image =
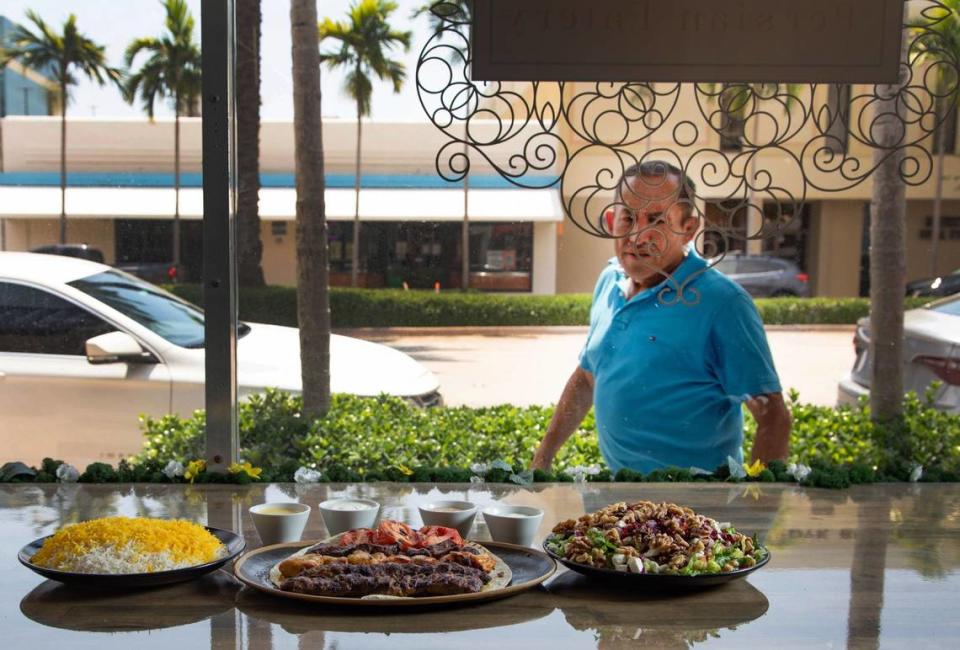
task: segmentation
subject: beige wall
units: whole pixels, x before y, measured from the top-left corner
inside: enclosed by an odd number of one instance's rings
[[[557,293],[592,293],[598,276],[609,258],[613,256],[613,242],[609,239],[604,239],[583,231],[570,221],[565,221],[562,225],[562,235],[558,236],[557,269]],[[583,201],[578,201],[574,207],[575,212],[583,210]]]
[[[296,269],[295,223],[289,220],[286,224],[286,234],[281,236],[273,236],[271,223],[261,222],[261,239],[263,247],[261,263],[266,283],[270,285],[297,286]]]
[[[59,243],[59,219],[8,219],[5,224],[6,232],[6,250],[25,251],[43,245]],[[67,243],[84,243],[103,252],[106,262],[112,264],[115,260],[114,222],[109,219],[67,219]]]
[[[807,246],[811,251],[809,269],[810,280],[814,296],[859,296],[860,261],[861,239],[863,223],[864,205],[863,201],[830,201],[820,203],[813,208],[811,221],[812,226]]]
[[[556,283],[558,224],[553,222],[534,222],[533,227],[533,255],[532,282],[531,293],[539,295],[551,295],[556,293]]]
[[[907,251],[906,256],[906,275],[908,281],[946,274],[960,268],[960,239],[941,239],[937,259],[937,268],[931,273],[930,264],[932,245],[931,239],[921,240],[920,232],[926,228],[925,219],[933,214],[933,201],[917,201],[908,204],[908,214],[906,228]],[[960,217],[960,201],[944,201],[940,212],[943,217]],[[960,231],[960,227],[945,229],[941,227],[942,232],[956,231]]]

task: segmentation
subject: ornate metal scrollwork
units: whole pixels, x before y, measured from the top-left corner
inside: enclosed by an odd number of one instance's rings
[[[459,181],[470,171],[471,161],[483,160],[502,177],[516,186],[530,188],[560,187],[566,217],[579,228],[598,237],[623,237],[607,228],[603,214],[624,204],[614,192],[626,169],[646,161],[665,161],[696,181],[695,195],[684,200],[701,223],[694,243],[703,256],[720,255],[738,241],[778,236],[803,209],[810,194],[846,191],[866,181],[877,167],[873,152],[904,153],[899,176],[910,186],[925,183],[932,173],[931,143],[942,123],[957,110],[960,60],[945,34],[960,31],[960,19],[944,2],[907,2],[922,7],[916,22],[905,26],[907,56],[898,85],[849,86],[829,84],[657,84],[637,82],[576,84],[542,81],[523,83],[475,82],[470,79],[470,15],[463,2],[438,2],[432,11],[443,22],[421,51],[416,72],[418,96],[429,119],[448,139],[435,158],[437,170],[446,180]],[[877,125],[881,119],[893,119],[901,131],[893,147],[877,141]],[[896,98],[897,113],[881,114],[876,109],[882,99]],[[679,115],[681,106],[696,106],[695,116]],[[703,146],[703,142],[730,142],[731,147]],[[629,234],[638,236],[649,224]],[[703,208],[710,196],[710,214]],[[764,164],[775,156],[776,165]]]

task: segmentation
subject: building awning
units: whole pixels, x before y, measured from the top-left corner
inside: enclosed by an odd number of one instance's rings
[[[71,219],[171,219],[174,213],[175,195],[173,188],[136,188],[72,187],[66,191],[66,213]],[[464,191],[455,189],[362,189],[360,193],[360,219],[366,221],[461,221],[464,214]],[[510,222],[537,221],[558,222],[564,219],[558,190],[498,189],[471,189],[468,193],[468,212],[470,220]],[[2,186],[0,190],[0,218],[19,219],[43,219],[58,218],[60,213],[60,189],[52,187]],[[291,188],[263,188],[260,192],[260,218],[269,221],[286,221],[295,219],[296,191]],[[354,218],[355,192],[351,189],[330,188],[325,191],[327,218],[331,220],[349,220]],[[180,216],[185,219],[200,219],[202,215],[202,189],[186,188],[180,190]]]

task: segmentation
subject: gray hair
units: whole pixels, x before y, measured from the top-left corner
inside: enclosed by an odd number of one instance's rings
[[[638,176],[646,178],[661,179],[672,177],[677,183],[678,187],[677,202],[681,204],[686,218],[693,216],[694,210],[693,202],[696,196],[696,186],[693,180],[681,169],[668,162],[660,160],[650,160],[633,164],[625,169],[617,185],[615,194],[617,203],[622,201],[622,188],[629,178]]]

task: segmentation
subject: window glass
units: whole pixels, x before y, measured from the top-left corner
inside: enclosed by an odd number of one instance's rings
[[[116,329],[88,311],[50,293],[36,288],[12,283],[0,283],[0,352],[70,355],[85,355],[85,340]]]
[[[722,273],[728,275],[737,273],[737,258],[730,258],[724,258],[717,261],[713,268]]]
[[[778,264],[772,260],[749,258],[742,258],[739,260],[738,273],[761,273],[779,270]]]
[[[201,348],[204,343],[204,322],[202,310],[169,294],[162,290],[136,278],[113,271],[108,271],[71,282],[70,285],[99,300],[141,324],[175,345],[190,348]]]
[[[957,316],[960,316],[960,298],[957,298],[930,306],[931,310],[941,313]]]
[[[533,253],[533,224],[528,222],[497,224],[485,223],[471,224],[470,229],[470,286],[476,289],[510,291],[529,291],[531,286],[532,259]]]

